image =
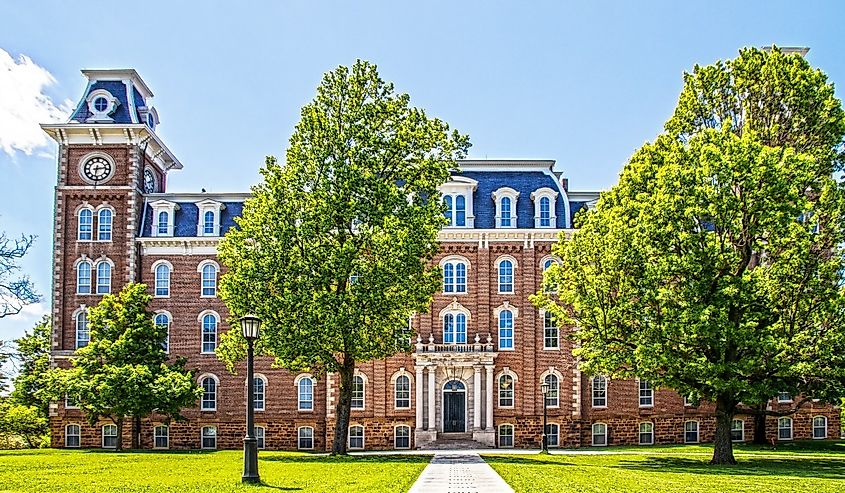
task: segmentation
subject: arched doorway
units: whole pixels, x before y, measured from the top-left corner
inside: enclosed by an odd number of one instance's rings
[[[451,432],[466,433],[466,389],[464,384],[458,380],[451,380],[444,385],[443,390],[443,432],[447,433]]]

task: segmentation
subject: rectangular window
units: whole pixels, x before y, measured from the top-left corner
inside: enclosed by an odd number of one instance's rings
[[[163,449],[169,448],[169,427],[165,425],[159,425],[154,428],[154,448]]]
[[[117,425],[105,425],[102,429],[102,448],[117,448]]]
[[[395,408],[410,408],[410,378],[401,374],[396,380],[395,385]]]
[[[607,403],[607,379],[603,376],[597,376],[592,379],[592,407],[606,407]]]
[[[514,403],[514,380],[512,376],[508,375],[502,375],[499,379],[499,407],[513,407]]]
[[[793,436],[792,419],[787,417],[782,417],[778,419],[778,440],[792,440]]]
[[[792,402],[792,398],[790,393],[788,392],[779,392],[778,395],[778,402]]]
[[[556,321],[551,313],[547,311],[548,312],[544,312],[544,349],[559,349],[559,330]]]
[[[257,443],[257,449],[265,449],[265,428],[261,426],[255,426],[255,435]]]
[[[592,425],[592,446],[603,446],[607,445],[607,428],[605,424],[601,423],[597,423]]]
[[[559,425],[552,423],[546,425],[546,442],[548,447],[557,447],[559,444]]]
[[[467,292],[467,288],[466,283],[467,283],[466,272],[466,264],[462,263],[457,263],[455,267],[455,292],[463,293]]]
[[[685,443],[698,443],[699,439],[699,423],[696,421],[689,421],[684,424],[685,438]]]
[[[396,427],[395,430],[394,447],[397,449],[410,449],[410,427],[402,425]]]
[[[499,447],[503,448],[514,447],[514,430],[512,425],[499,425]]]
[[[462,227],[466,226],[466,199],[464,195],[455,195],[455,226]]]
[[[349,433],[349,449],[364,449],[364,430],[363,426],[358,425],[350,427]]]
[[[203,449],[217,449],[217,430],[215,426],[206,426],[202,428],[202,445],[201,445]]]
[[[653,406],[653,390],[649,381],[640,380],[639,385],[639,407],[649,407]]]
[[[639,423],[639,445],[652,445],[654,442],[653,423],[649,422]]]
[[[314,431],[312,427],[300,427],[298,431],[298,449],[303,450],[310,450],[314,448],[313,435],[313,431]]]
[[[353,378],[351,409],[364,409],[364,400],[365,396],[364,391],[364,382],[362,377],[358,376]]]
[[[731,426],[731,440],[734,442],[744,442],[744,420],[734,419]]]
[[[65,439],[65,447],[74,448],[80,447],[80,425],[71,424],[66,426]]]
[[[513,313],[507,309],[499,313],[499,350],[511,350],[514,348],[513,333]]]
[[[823,416],[818,416],[813,418],[813,439],[827,439],[827,418]]]

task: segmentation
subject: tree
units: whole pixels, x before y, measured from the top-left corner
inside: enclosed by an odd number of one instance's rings
[[[167,335],[167,327],[155,324],[147,306],[151,298],[145,285],[130,283],[118,295],[105,295],[99,304],[89,310],[90,344],[76,351],[71,368],[52,370],[48,384],[54,399],[62,399],[66,395],[75,400],[93,427],[100,418],[110,419],[117,427],[117,450],[122,450],[123,423],[126,416],[133,416],[137,421],[155,411],[169,419],[184,420],[180,409],[195,405],[201,394],[201,390],[194,380],[194,371],[186,371],[184,358],[169,364],[164,345]],[[137,433],[133,433],[133,448],[137,446]]]
[[[20,239],[10,240],[4,233],[0,233],[0,318],[19,313],[25,305],[38,302],[40,298],[36,292],[30,279],[26,276],[16,277],[16,273],[21,269],[17,262],[28,252],[36,237],[22,235]]]
[[[47,416],[41,413],[37,407],[19,404],[9,399],[2,399],[0,402],[0,435],[7,435],[17,436],[23,439],[29,448],[34,448],[39,447],[47,441],[49,429]]]
[[[31,331],[15,341],[17,348],[15,356],[19,370],[14,382],[14,390],[11,395],[12,400],[16,403],[37,408],[40,414],[46,418],[48,414],[50,399],[49,389],[45,386],[50,368],[50,344],[52,321],[50,315],[45,315]]]
[[[440,271],[428,263],[438,251],[437,234],[445,222],[438,186],[444,183],[470,144],[467,137],[450,130],[446,123],[410,106],[408,94],[395,94],[393,85],[380,79],[375,65],[359,60],[351,68],[341,67],[324,75],[315,99],[303,108],[283,165],[270,156],[261,172],[265,182],[254,186],[236,228],[229,231],[219,247],[219,256],[228,269],[221,279],[221,296],[234,316],[254,313],[264,320],[264,333],[257,348],[285,368],[339,373],[339,396],[332,453],[345,454],[355,364],[411,350],[407,323],[412,313],[426,311],[440,283]],[[239,331],[229,331],[223,337],[217,354],[230,365],[244,356],[244,341]]]
[[[687,75],[676,113],[666,124],[666,133],[641,148],[624,168],[618,184],[600,197],[595,209],[579,216],[580,229],[553,248],[563,263],[549,270],[548,281],[557,286],[559,300],[540,292],[532,300],[579,328],[572,333],[578,347],[575,352],[585,372],[629,378],[636,376],[695,398],[716,403],[713,464],[735,464],[729,430],[735,413],[756,415],[793,413],[813,397],[832,402],[845,393],[845,294],[843,288],[845,225],[845,191],[832,175],[841,168],[845,121],[840,104],[823,74],[798,56],[752,49],[742,50],[738,59],[702,68]],[[766,403],[780,391],[802,396],[787,413],[766,410]]]

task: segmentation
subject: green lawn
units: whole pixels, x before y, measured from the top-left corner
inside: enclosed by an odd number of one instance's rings
[[[525,456],[489,455],[484,458],[517,492],[750,492],[809,492],[816,493],[845,491],[845,442],[781,444],[775,452],[769,447],[741,446],[734,451],[739,464],[735,466],[710,466],[708,462],[713,448],[705,445],[644,448],[607,448],[614,455],[531,455]]]
[[[225,492],[238,491],[261,492],[295,491],[308,492],[406,492],[430,460],[430,456],[362,456],[339,458],[298,453],[261,451],[259,462],[260,473],[265,487],[245,486],[240,483],[242,468],[242,451],[177,453],[173,452],[125,453],[94,451],[27,450],[23,451],[0,451],[0,492],[149,492]]]

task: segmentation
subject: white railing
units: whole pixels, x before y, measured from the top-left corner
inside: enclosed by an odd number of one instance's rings
[[[436,353],[449,352],[466,353],[489,352],[493,352],[494,348],[490,334],[486,334],[486,343],[482,343],[480,335],[476,334],[474,342],[468,343],[435,343],[433,335],[429,335],[428,344],[423,344],[421,336],[417,336],[417,341],[415,347],[417,353]]]

